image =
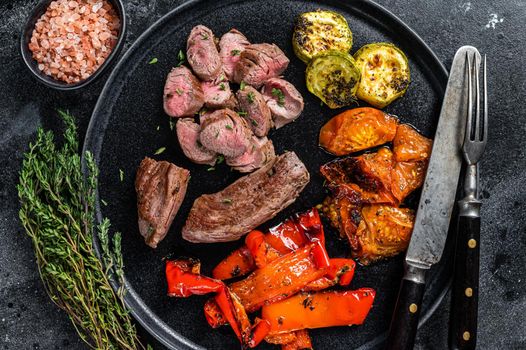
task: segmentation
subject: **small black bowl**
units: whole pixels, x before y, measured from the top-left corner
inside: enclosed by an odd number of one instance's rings
[[[22,34],[21,41],[21,51],[22,57],[26,65],[35,77],[41,82],[47,86],[61,91],[75,90],[86,86],[96,80],[101,74],[112,62],[122,49],[124,44],[126,28],[126,16],[123,4],[121,0],[108,0],[114,7],[120,19],[120,28],[117,42],[111,53],[97,70],[87,78],[77,83],[67,83],[53,78],[47,75],[38,69],[38,63],[33,58],[28,46],[30,42],[33,30],[37,21],[44,13],[52,0],[42,0],[34,9],[29,17]]]

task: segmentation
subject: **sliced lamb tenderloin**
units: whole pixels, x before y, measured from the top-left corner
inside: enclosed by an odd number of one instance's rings
[[[247,151],[251,144],[252,132],[244,119],[239,116],[233,111],[229,109],[222,109],[215,111],[206,117],[201,126],[201,132],[199,138],[202,145],[211,151],[216,152],[230,158],[238,157]]]
[[[289,60],[280,48],[274,44],[263,43],[261,44],[253,44],[246,46],[239,60],[236,65],[234,73],[234,81],[238,83],[242,81],[251,86],[258,88],[266,81],[271,78],[279,76],[288,66]]]
[[[236,94],[239,109],[243,112],[242,116],[246,119],[255,135],[261,137],[266,136],[272,125],[271,112],[264,98],[261,93],[251,86],[245,86],[243,90],[238,90]]]
[[[228,80],[233,81],[234,70],[236,65],[240,58],[241,53],[244,51],[245,47],[250,44],[248,40],[242,33],[235,29],[231,29],[230,31],[224,34],[221,38],[219,42],[219,46],[220,50],[219,53],[221,58],[224,71]]]
[[[203,147],[199,140],[199,136],[201,128],[192,118],[185,118],[183,119],[179,119],[176,124],[176,132],[179,143],[184,154],[193,162],[199,164],[203,164],[214,165],[217,158],[217,154]]]
[[[135,187],[137,192],[138,220],[140,233],[144,237],[146,244],[155,249],[158,243],[165,237],[174,218],[178,211],[186,193],[190,172],[173,164],[166,161],[156,161],[147,157],[142,160],[136,176]]]
[[[304,106],[304,102],[302,97],[298,90],[290,83],[283,79],[279,78],[272,78],[266,82],[262,89],[262,93],[272,114],[274,120],[274,124],[277,129],[295,120],[302,113]]]
[[[307,169],[294,152],[286,152],[256,171],[239,179],[221,191],[213,194],[205,194],[195,200],[182,230],[182,235],[185,240],[197,243],[208,243],[234,241],[275,216],[282,210],[294,202],[309,181],[310,177]]]
[[[196,25],[191,31],[187,41],[187,59],[195,74],[201,79],[205,81],[210,81],[216,79],[222,72],[222,68],[221,59],[215,43],[215,38],[213,32],[205,26],[201,25]]]
[[[164,88],[163,99],[163,106],[166,113],[172,117],[177,117],[192,116],[200,110],[204,103],[204,95],[200,82],[187,67],[182,65],[172,69],[170,73],[168,74]]]
[[[223,108],[235,108],[235,100],[232,98],[233,94],[230,88],[230,86],[223,73],[218,78],[212,81],[205,81],[200,84],[204,93],[205,105],[206,107],[214,109]]]
[[[259,138],[254,136],[252,140],[252,146],[242,155],[235,158],[226,158],[226,163],[234,169],[242,173],[248,173],[260,168],[270,162],[276,157],[272,141],[265,137]]]

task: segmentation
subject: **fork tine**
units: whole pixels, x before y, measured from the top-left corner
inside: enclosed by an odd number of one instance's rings
[[[472,89],[472,73],[471,64],[470,60],[469,53],[466,53],[466,57],[468,68],[468,111],[467,115],[465,133],[464,140],[464,144],[468,143],[469,142],[471,138],[472,128],[472,110],[473,106]]]
[[[484,100],[483,111],[484,115],[483,116],[484,120],[483,121],[484,125],[483,126],[483,134],[481,138],[481,141],[486,141],[488,137],[488,114],[487,93],[487,82],[486,61],[486,55],[484,55],[483,68],[483,95],[484,93],[483,100]]]
[[[481,140],[481,131],[480,108],[480,97],[479,74],[479,67],[480,65],[477,59],[477,55],[475,52],[473,55],[473,66],[475,81],[475,112],[474,135],[474,140],[477,141]]]

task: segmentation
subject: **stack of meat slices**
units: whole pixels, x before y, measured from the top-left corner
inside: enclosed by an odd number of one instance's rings
[[[173,68],[168,75],[164,89],[164,110],[171,117],[181,118],[176,125],[178,141],[185,155],[195,163],[213,165],[217,162],[219,155],[223,155],[228,165],[241,172],[247,173],[259,168],[272,161],[275,157],[273,144],[266,136],[272,126],[279,128],[295,120],[303,110],[304,105],[302,96],[293,85],[279,77],[288,66],[289,60],[278,46],[271,43],[251,44],[243,34],[234,29],[223,35],[216,46],[216,38],[210,29],[201,24],[192,29],[187,42],[187,60],[192,70],[183,65]],[[230,83],[240,84],[237,92],[233,91]],[[198,121],[193,117],[199,112]]]
[[[386,142],[392,142],[393,150],[387,147],[381,147],[378,151],[354,157],[341,158],[323,165],[320,170],[326,181],[331,193],[325,200],[321,207],[323,212],[329,219],[332,225],[338,229],[341,235],[349,240],[354,257],[365,265],[380,259],[396,255],[407,248],[414,223],[414,210],[401,206],[408,195],[422,185],[431,149],[432,141],[419,134],[415,129],[406,124],[399,124],[397,119],[373,108],[357,108],[335,117],[324,126],[320,134],[320,144],[333,153],[344,153],[344,148],[351,152],[381,145]]]

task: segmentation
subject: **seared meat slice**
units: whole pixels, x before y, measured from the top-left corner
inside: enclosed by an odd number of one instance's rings
[[[286,152],[278,157],[272,162],[254,172],[239,179],[218,193],[203,195],[196,199],[182,230],[182,235],[185,240],[198,243],[206,243],[223,242],[236,240],[256,227],[277,215],[280,211],[295,201],[310,179],[308,171],[304,165],[294,152]]]
[[[204,148],[199,141],[199,136],[201,128],[198,124],[197,125],[191,117],[177,120],[176,129],[177,137],[184,154],[193,162],[199,164],[203,164],[214,165],[217,158],[217,154]]]
[[[243,90],[239,89],[236,93],[239,109],[244,112],[243,117],[248,121],[251,128],[255,135],[261,137],[266,136],[272,125],[271,112],[263,96],[254,88],[250,86],[246,86]]]
[[[223,155],[228,158],[238,157],[247,151],[251,145],[252,133],[245,120],[239,116],[233,111],[229,109],[222,109],[213,112],[205,118],[201,126],[201,132],[199,138],[202,145],[209,150]]]
[[[272,114],[274,120],[274,124],[277,129],[295,120],[302,113],[304,106],[304,102],[302,97],[298,90],[290,83],[283,79],[277,78],[273,78],[268,80],[267,80],[262,90],[262,93]]]
[[[235,67],[240,58],[241,54],[244,50],[246,46],[250,44],[248,40],[242,33],[235,29],[231,29],[230,31],[224,34],[221,38],[219,42],[219,46],[220,50],[219,52],[222,62],[224,71],[228,80],[233,81],[233,76]]]
[[[187,59],[194,72],[201,80],[208,81],[216,79],[222,72],[222,66],[220,57],[215,42],[215,38],[213,32],[205,26],[201,25],[197,25],[191,31],[187,41]]]
[[[245,173],[251,172],[259,168],[272,161],[276,157],[272,141],[265,137],[261,138],[253,137],[252,146],[241,156],[234,158],[226,158],[226,162],[227,164],[240,172]]]
[[[135,184],[138,200],[138,222],[140,233],[144,237],[146,244],[155,249],[158,243],[165,237],[174,218],[185,196],[189,179],[190,172],[171,163],[164,161],[156,161],[150,158],[144,158],[137,172]]]
[[[163,102],[165,112],[172,117],[192,116],[200,110],[204,103],[204,95],[199,81],[187,67],[181,65],[181,66],[172,69],[168,76],[164,87]]]
[[[204,92],[205,106],[213,109],[224,108],[235,108],[236,106],[234,97],[228,82],[222,73],[218,78],[213,81],[205,81],[200,84]]]
[[[242,81],[251,86],[258,88],[266,81],[271,78],[277,77],[288,67],[289,60],[280,48],[274,44],[263,43],[261,44],[253,44],[246,46],[235,68],[234,75],[234,81],[238,83]]]

